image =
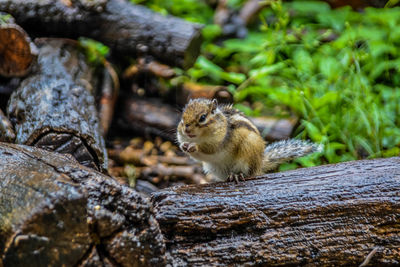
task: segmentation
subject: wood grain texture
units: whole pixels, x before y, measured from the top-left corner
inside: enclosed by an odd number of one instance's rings
[[[84,191],[75,183],[39,160],[32,160],[31,156],[16,150],[6,145],[0,145],[0,257],[4,262],[4,266],[21,266],[29,263],[29,266],[59,266],[62,264],[75,265],[90,247],[90,234],[88,225],[86,221],[87,215],[87,198]]]
[[[20,144],[33,145],[52,151],[71,154],[82,164],[101,170],[107,170],[107,155],[104,141],[99,124],[99,120],[94,97],[97,81],[93,73],[93,69],[86,61],[84,54],[79,51],[76,42],[67,39],[45,38],[36,40],[39,50],[38,62],[35,71],[23,80],[18,88],[11,95],[8,106],[8,114],[15,127],[16,137],[15,142]]]
[[[0,12],[0,33],[0,75],[7,77],[20,77],[24,76],[29,72],[37,57],[37,50],[26,32],[19,26],[15,23],[13,18],[8,16],[4,13]],[[6,17],[5,22],[1,21]]]
[[[38,148],[0,142],[0,265],[10,266],[165,266],[165,245],[157,222],[154,217],[150,204],[145,198],[130,188],[120,184],[110,177],[79,164],[70,156],[43,150]]]
[[[231,183],[218,183],[196,186],[184,186],[167,189],[153,194],[153,200],[156,216],[166,240],[169,263],[178,266],[194,266],[207,265],[222,266],[238,264],[243,265],[296,266],[300,265],[313,266],[358,266],[374,248],[378,247],[376,254],[372,258],[369,266],[400,265],[400,158],[357,161],[270,174],[237,184]]]
[[[0,9],[13,15],[18,23],[29,32],[33,32],[40,36],[58,35],[57,36],[74,38],[85,36],[99,40],[124,56],[128,54],[135,55],[151,55],[162,61],[172,65],[188,68],[192,66],[200,52],[200,47],[202,42],[201,31],[201,26],[172,16],[164,16],[139,5],[134,5],[126,0],[93,0],[89,1],[81,0],[74,1],[50,0],[0,0]]]

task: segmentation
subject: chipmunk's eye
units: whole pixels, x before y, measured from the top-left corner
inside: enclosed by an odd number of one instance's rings
[[[207,114],[202,114],[204,115],[201,115],[200,119],[199,117],[199,122],[204,122],[206,118]]]

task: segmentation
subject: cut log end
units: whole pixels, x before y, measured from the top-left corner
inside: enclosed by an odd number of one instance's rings
[[[196,31],[190,40],[184,55],[183,62],[180,63],[182,64],[177,64],[178,66],[180,65],[185,69],[187,69],[193,66],[196,60],[200,53],[201,43],[202,45],[203,40],[202,36],[201,31]]]
[[[158,225],[148,201],[132,189],[121,185],[111,178],[78,164],[71,157],[28,146],[0,143],[0,266],[113,266],[165,266],[165,245]]]
[[[31,67],[37,56],[37,50],[35,46],[31,41],[29,37],[23,29],[17,25],[12,23],[0,23],[0,75],[7,77],[12,77],[23,76],[27,74],[31,68]]]

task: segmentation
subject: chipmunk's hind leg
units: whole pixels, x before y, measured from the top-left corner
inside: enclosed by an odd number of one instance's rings
[[[239,182],[240,181],[245,181],[245,177],[243,173],[231,173],[228,177],[227,181],[230,182],[235,182],[237,185]]]

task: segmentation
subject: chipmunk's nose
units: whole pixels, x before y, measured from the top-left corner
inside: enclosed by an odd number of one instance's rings
[[[190,130],[186,125],[184,130],[186,134],[190,134],[192,132]]]

